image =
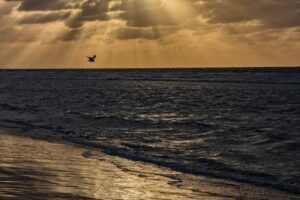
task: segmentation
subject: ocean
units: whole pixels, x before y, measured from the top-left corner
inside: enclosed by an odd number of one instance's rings
[[[57,138],[96,148],[105,153],[130,159],[152,163],[179,171],[197,175],[202,175],[261,185],[300,194],[300,68],[233,68],[231,69],[181,69],[73,70],[0,70],[0,127],[20,130],[25,133],[37,130],[50,130],[51,134],[40,136],[46,139]]]

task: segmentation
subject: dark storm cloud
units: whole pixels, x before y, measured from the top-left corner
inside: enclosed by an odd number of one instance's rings
[[[5,1],[13,2],[13,1],[17,2],[21,2],[18,8],[21,11],[49,11],[53,10],[70,9],[76,7],[73,5],[74,1],[72,0],[7,0]]]
[[[62,21],[66,19],[70,16],[70,12],[54,12],[52,13],[42,13],[30,14],[25,16],[21,18],[18,22],[22,24],[38,24],[57,21]]]
[[[26,20],[20,20],[19,23],[39,23],[42,21],[47,22],[51,22],[56,20],[54,19],[60,20],[65,19],[66,25],[72,28],[79,28],[87,21],[93,21],[97,20],[101,21],[104,20],[108,20],[107,14],[108,10],[108,6],[109,0],[22,0],[18,9],[18,10],[23,11],[29,12],[38,11],[51,11],[56,13],[52,13],[44,15],[40,14],[36,15],[32,15],[32,18],[26,16]],[[78,10],[77,14],[74,16],[67,15],[65,12],[63,14],[59,12],[62,12],[66,10],[70,11],[74,10]],[[39,20],[38,17],[44,18]],[[59,15],[56,17],[53,15]],[[32,21],[29,20],[32,19]]]
[[[231,23],[255,20],[259,21],[268,27],[275,28],[283,28],[287,27],[300,26],[300,0],[291,0],[287,1],[277,0],[223,0],[210,0],[212,1],[207,1],[199,6],[200,11],[202,11],[203,15],[208,19],[210,23]]]
[[[68,8],[67,4],[67,0],[30,0],[24,0],[26,1],[22,1],[21,6],[20,4],[19,10],[25,11],[40,10],[55,10],[64,9]]]
[[[76,8],[81,10],[75,15],[76,16],[69,18],[71,19],[66,20],[66,25],[71,28],[79,28],[85,23],[83,22],[92,21],[106,21],[109,19],[107,15],[108,10],[108,6],[109,0],[88,0],[86,1],[81,1],[83,2],[73,4]]]
[[[187,24],[191,24],[190,21],[195,20],[200,16],[205,19],[208,25],[218,25],[222,28],[227,25],[237,23],[243,23],[255,21],[261,24],[266,29],[282,29],[300,26],[300,0],[290,0],[286,1],[280,0],[170,0],[166,1],[162,0],[6,0],[6,2],[19,2],[18,10],[23,12],[30,13],[17,22],[21,24],[38,24],[57,21],[63,21],[70,29],[77,29],[82,27],[86,22],[93,21],[108,21],[112,19],[110,13],[116,13],[115,18],[126,22],[126,26],[115,29],[114,36],[118,39],[132,39],[139,38],[155,40],[165,36],[160,31],[161,27],[166,28],[171,27],[166,35],[182,29],[187,28]],[[186,12],[175,19],[171,17],[165,6],[167,4],[178,4],[189,8],[191,12]],[[247,30],[261,31],[261,26],[258,30],[241,26],[240,30],[236,29],[231,32],[244,32],[243,27]],[[199,27],[195,27],[189,26],[188,30],[199,29]],[[7,8],[3,11],[1,14],[10,12]]]

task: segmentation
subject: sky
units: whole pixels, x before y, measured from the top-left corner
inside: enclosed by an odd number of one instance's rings
[[[175,67],[238,67],[261,66],[300,66],[300,0],[0,0],[0,68],[80,68]],[[96,63],[88,63],[85,56],[97,54]]]

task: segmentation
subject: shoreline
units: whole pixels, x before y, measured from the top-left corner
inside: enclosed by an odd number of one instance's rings
[[[144,199],[160,199],[158,198],[182,199],[289,199],[298,198],[295,194],[279,191],[274,189],[221,179],[182,173],[168,168],[138,161],[134,161],[119,157],[108,155],[95,148],[90,148],[53,138],[45,138],[46,134],[35,139],[32,139],[33,133],[27,135],[21,131],[16,131],[5,129],[0,130],[0,131],[0,147],[1,151],[0,156],[0,173],[3,177],[0,181],[0,197],[7,197],[7,199],[35,199],[37,194],[42,194],[42,199],[99,199],[103,198],[122,199],[136,199],[141,198],[144,194]],[[44,130],[35,130],[40,133]],[[130,194],[134,196],[125,196]],[[110,188],[109,192],[106,191]]]
[[[165,168],[169,170],[198,177],[203,177],[228,181],[236,182],[236,183],[252,185],[257,187],[261,187],[282,192],[299,196],[299,191],[293,187],[289,188],[286,186],[278,185],[272,182],[267,183],[263,181],[259,180],[255,181],[251,180],[245,180],[239,177],[233,178],[225,176],[221,176],[213,174],[205,173],[200,173],[183,168],[177,167],[177,165],[172,165],[169,163],[159,162],[136,156],[129,155],[125,152],[123,153],[118,150],[120,149],[111,149],[106,147],[108,146],[101,144],[94,144],[87,142],[79,135],[70,136],[62,133],[54,131],[51,129],[39,127],[35,128],[29,127],[24,126],[24,124],[14,124],[17,126],[7,126],[4,128],[2,123],[2,127],[0,127],[0,131],[5,130],[18,136],[21,135],[25,137],[29,137],[33,139],[36,139],[51,142],[55,142],[73,146],[81,148],[89,149],[95,151],[99,151],[104,154],[110,156],[132,161],[135,162],[139,162],[147,164],[156,165],[154,166]],[[249,171],[249,174],[252,174],[256,172]]]

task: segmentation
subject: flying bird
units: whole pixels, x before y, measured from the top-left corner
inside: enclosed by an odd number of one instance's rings
[[[88,60],[88,62],[95,62],[96,56],[95,54],[93,57],[91,57],[87,56]]]

